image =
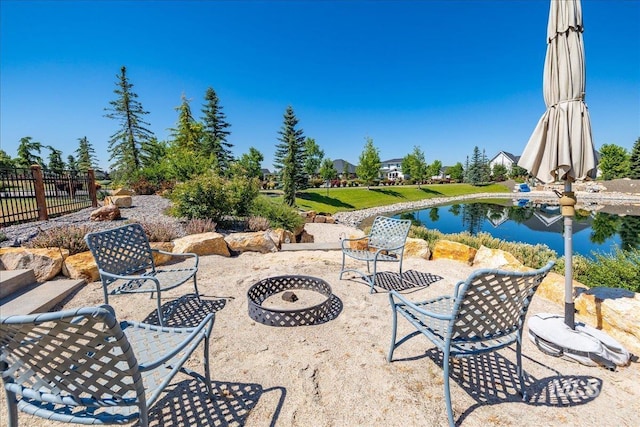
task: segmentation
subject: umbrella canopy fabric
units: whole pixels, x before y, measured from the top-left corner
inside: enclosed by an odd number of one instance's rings
[[[585,74],[584,47],[582,37],[583,30],[581,5],[579,0],[551,0],[547,33],[548,43],[544,69],[543,92],[547,109],[539,121],[528,142],[518,164],[544,183],[550,183],[559,180],[573,181],[595,178],[597,170],[597,158],[593,144],[589,113],[585,101]]]

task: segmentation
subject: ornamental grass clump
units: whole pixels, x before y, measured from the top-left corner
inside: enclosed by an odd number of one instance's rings
[[[267,231],[270,227],[270,221],[266,218],[259,216],[250,216],[247,220],[247,229],[252,232],[263,231]]]
[[[89,250],[84,240],[84,236],[91,231],[89,227],[85,226],[65,226],[51,228],[47,230],[39,230],[35,237],[30,240],[25,246],[31,248],[56,248],[67,249],[71,255],[87,251]]]
[[[164,220],[149,221],[145,220],[146,221],[137,221],[142,227],[150,242],[168,242],[180,237],[183,235],[182,230],[175,226],[175,224],[170,221]]]
[[[195,218],[188,220],[185,226],[185,232],[187,235],[198,234],[216,231],[217,223],[212,220],[213,219],[208,218],[204,219]]]

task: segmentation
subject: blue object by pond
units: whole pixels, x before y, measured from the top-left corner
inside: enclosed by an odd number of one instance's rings
[[[518,185],[518,191],[521,192],[529,192],[531,191],[529,185],[525,183],[523,183]]]

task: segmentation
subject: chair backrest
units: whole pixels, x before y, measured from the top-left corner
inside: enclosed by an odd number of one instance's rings
[[[88,407],[133,406],[145,401],[145,394],[136,359],[129,343],[110,307],[102,306],[57,312],[0,318],[0,369],[6,388],[15,393],[28,396],[32,401],[36,401]]]
[[[128,275],[148,269],[156,271],[150,244],[142,226],[136,222],[120,227],[104,231],[90,233],[85,236],[85,240],[100,270],[111,274]],[[102,276],[103,283],[107,285],[115,280],[106,276]]]
[[[401,247],[400,249],[391,251],[398,254],[402,253],[411,225],[411,221],[392,218],[382,216],[378,216],[374,220],[368,236],[369,240],[369,246],[380,249]]]
[[[450,336],[453,341],[479,342],[491,340],[512,334],[522,328],[529,305],[537,288],[555,263],[549,262],[546,266],[537,270],[526,272],[516,272],[512,271],[483,269],[474,271],[464,282],[460,283],[456,289],[457,296],[453,311],[455,318],[451,325]]]

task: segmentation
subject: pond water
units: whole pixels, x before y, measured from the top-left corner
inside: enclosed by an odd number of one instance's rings
[[[412,219],[415,224],[438,230],[446,234],[465,232],[475,235],[480,232],[486,232],[497,238],[507,241],[535,244],[545,244],[560,256],[564,255],[564,223],[559,206],[545,203],[535,204],[525,200],[503,200],[493,203],[484,202],[460,203],[433,207],[422,210],[402,213],[394,217]],[[618,248],[627,249],[640,247],[640,216],[627,215],[623,216],[602,212],[577,209],[573,224],[573,252],[593,259],[593,252],[609,253]]]

